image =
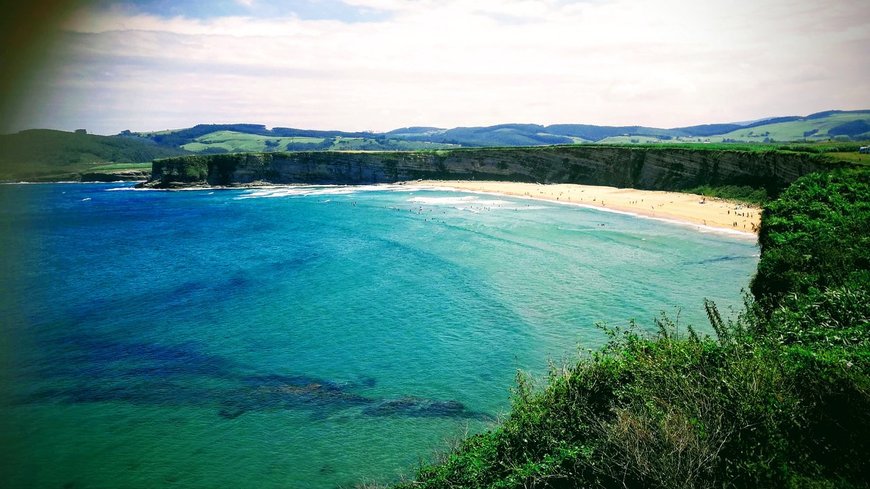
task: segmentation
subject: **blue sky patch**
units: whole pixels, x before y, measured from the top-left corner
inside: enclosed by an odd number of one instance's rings
[[[145,13],[168,18],[179,16],[198,19],[210,19],[231,16],[244,16],[258,18],[278,18],[293,15],[306,20],[335,20],[348,23],[381,21],[390,18],[389,12],[347,5],[340,0],[255,0],[248,2],[233,0],[201,1],[193,0],[176,1],[172,0],[141,0],[131,1],[99,0],[96,4],[102,8],[120,7],[133,12]]]

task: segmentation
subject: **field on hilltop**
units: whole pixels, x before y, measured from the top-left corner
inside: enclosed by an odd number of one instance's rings
[[[739,129],[714,138],[719,141],[730,140],[750,142],[779,141],[794,141],[804,139],[808,141],[819,141],[841,137],[850,139],[865,140],[870,139],[870,115],[866,112],[846,112],[830,114],[818,117],[806,117],[799,120],[762,125],[744,129]]]
[[[389,150],[412,150],[450,148],[454,145],[433,143],[396,140],[387,140],[371,137],[349,137],[345,136],[317,137],[304,136],[272,137],[265,135],[223,130],[213,132],[197,137],[191,142],[179,146],[184,150],[201,153],[220,153],[286,151],[319,151],[364,150],[378,151]]]
[[[747,123],[719,123],[668,129],[638,126],[602,126],[583,124],[558,124],[546,126],[535,124],[501,124],[492,126],[443,128],[429,127],[406,127],[382,133],[364,132],[320,131],[286,128],[267,129],[255,124],[201,125],[186,129],[135,134],[161,144],[169,144],[197,153],[327,150],[409,150],[466,147],[529,146],[596,143],[603,144],[742,143],[824,142],[833,139],[841,142],[870,140],[870,111],[828,111],[803,117],[794,116],[770,118]]]
[[[197,137],[192,142],[181,145],[180,147],[191,152],[200,152],[221,150],[227,152],[260,152],[272,150],[279,150],[286,151],[323,149],[319,146],[326,140],[321,137],[272,137],[235,131],[221,130]]]

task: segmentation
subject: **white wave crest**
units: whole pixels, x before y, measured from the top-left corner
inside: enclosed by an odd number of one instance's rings
[[[257,198],[269,198],[292,197],[317,195],[343,195],[375,191],[411,191],[411,189],[398,185],[388,185],[361,185],[347,186],[343,185],[289,186],[282,186],[266,187],[248,190],[242,195],[235,198],[235,200]]]
[[[449,197],[413,197],[407,201],[413,203],[427,205],[444,205],[449,206],[466,205],[470,205],[487,207],[502,206],[510,204],[510,202],[504,200],[490,199],[482,199],[476,196],[467,196],[457,197],[451,196]]]

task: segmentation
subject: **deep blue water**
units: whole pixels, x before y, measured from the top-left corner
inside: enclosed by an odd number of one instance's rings
[[[485,429],[509,404],[509,391],[518,368],[541,376],[550,361],[571,360],[582,349],[598,347],[604,339],[595,322],[623,325],[633,318],[647,328],[662,309],[705,332],[702,298],[714,299],[723,310],[738,303],[758,261],[753,242],[625,215],[526,200],[420,189],[319,187],[295,189],[165,192],[131,190],[128,184],[0,185],[0,251],[2,298],[0,302],[0,444],[4,451],[0,472],[4,487],[56,487],[325,488],[367,480],[390,481],[461,433]]]

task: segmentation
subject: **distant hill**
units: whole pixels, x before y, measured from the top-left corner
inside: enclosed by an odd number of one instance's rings
[[[259,124],[204,124],[181,130],[120,134],[199,153],[216,153],[250,151],[353,150],[395,150],[440,149],[455,147],[522,146],[589,143],[640,144],[660,143],[723,142],[759,143],[764,142],[814,142],[834,139],[850,141],[870,139],[870,110],[854,111],[839,111],[831,110],[803,117],[797,116],[774,117],[745,123],[717,123],[667,129],[639,126],[603,126],[583,124],[559,124],[546,126],[534,124],[502,124],[493,126],[444,128],[428,127],[406,127],[382,133],[309,130],[279,127],[269,129]]]
[[[417,141],[390,137],[385,133],[333,131],[314,130],[278,127],[267,129],[264,125],[254,124],[201,124],[191,128],[167,131],[134,133],[127,131],[123,132],[118,136],[126,136],[199,153],[221,153],[244,152],[344,150],[397,150],[442,149],[456,146],[451,144],[441,144],[426,140]]]
[[[125,163],[148,162],[156,158],[185,154],[188,152],[178,148],[162,146],[152,141],[116,136],[106,136],[92,135],[81,132],[68,132],[52,130],[37,129],[23,131],[16,134],[0,135],[0,180],[14,180],[77,179],[78,175],[106,163]]]
[[[774,141],[779,142],[802,141],[825,141],[830,139],[857,140],[870,140],[870,111],[829,111],[813,114],[805,117],[783,118],[774,119],[753,124],[719,135],[713,139],[718,142],[765,142]]]

